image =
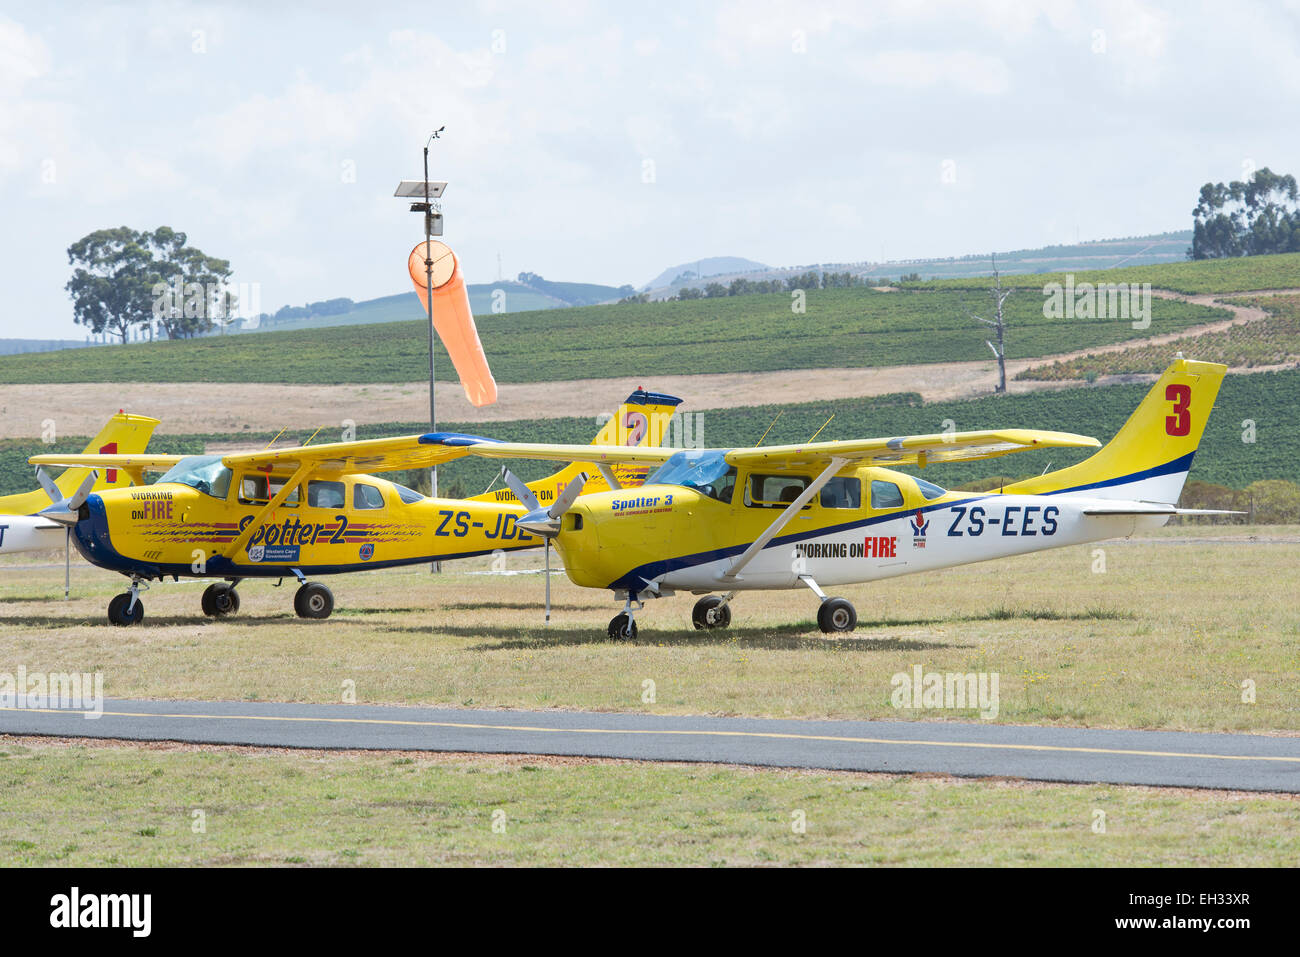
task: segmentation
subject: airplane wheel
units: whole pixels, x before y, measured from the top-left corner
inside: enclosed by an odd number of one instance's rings
[[[124,593],[114,597],[108,607],[108,618],[111,624],[122,626],[128,626],[136,624],[143,620],[143,602],[137,598],[134,606],[128,615],[127,608],[131,600],[131,593]]]
[[[610,621],[607,633],[609,638],[615,640],[636,639],[638,630],[635,621],[631,620],[627,614],[619,614]]]
[[[692,620],[696,630],[702,630],[728,627],[731,619],[730,606],[722,603],[722,597],[709,595],[699,600],[695,605],[692,612]]]
[[[853,605],[847,600],[840,598],[830,598],[822,603],[818,612],[818,623],[821,630],[826,633],[847,632],[854,630],[857,622],[856,612]]]
[[[201,601],[203,612],[209,617],[223,617],[237,613],[240,606],[240,600],[237,591],[228,584],[218,583],[209,586],[204,592]]]
[[[294,600],[295,611],[299,617],[311,619],[324,619],[329,617],[333,610],[334,602],[331,591],[324,585],[317,583],[306,583],[297,590]]]

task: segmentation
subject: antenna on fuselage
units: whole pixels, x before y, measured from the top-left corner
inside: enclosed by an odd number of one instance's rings
[[[281,436],[287,431],[287,427],[281,429],[279,433],[264,447],[263,451],[270,449]]]
[[[770,432],[784,412],[784,410],[779,410],[777,414],[768,428],[763,434],[755,445],[760,445]]]
[[[818,429],[808,441],[811,443],[817,436],[821,434],[834,418],[834,413],[826,420],[826,421],[821,428]]]

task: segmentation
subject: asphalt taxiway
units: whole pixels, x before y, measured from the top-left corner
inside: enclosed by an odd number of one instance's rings
[[[1076,728],[954,722],[802,720],[566,711],[478,710],[391,706],[107,699],[100,716],[91,718],[81,711],[19,707],[0,708],[0,733],[294,748],[435,751],[581,756],[650,761],[677,761],[894,773],[932,772],[962,776],[1286,792],[1300,792],[1300,737]]]

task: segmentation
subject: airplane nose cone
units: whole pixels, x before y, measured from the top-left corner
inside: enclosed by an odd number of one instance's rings
[[[551,517],[547,509],[539,508],[525,514],[516,523],[517,527],[535,535],[547,538],[553,538],[558,535],[560,528],[560,519]]]

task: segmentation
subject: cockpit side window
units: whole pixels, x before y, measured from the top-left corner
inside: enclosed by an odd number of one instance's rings
[[[871,484],[871,508],[876,509],[883,509],[898,508],[904,506],[904,499],[901,490],[897,484],[881,480],[873,480]]]
[[[861,508],[861,479],[854,477],[834,477],[827,482],[820,492],[820,503],[823,508],[856,509]]]

